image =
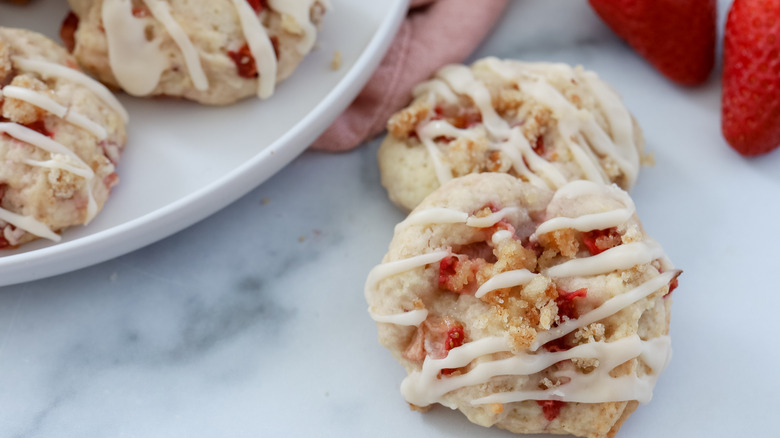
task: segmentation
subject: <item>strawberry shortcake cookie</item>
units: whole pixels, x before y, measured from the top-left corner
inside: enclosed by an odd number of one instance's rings
[[[437,72],[434,78],[417,86],[411,105],[395,114],[388,122],[388,135],[379,149],[378,158],[383,183],[392,201],[409,211],[438,186],[458,176],[482,172],[508,173],[536,185],[557,189],[573,179],[584,179],[605,183],[614,182],[628,191],[637,178],[644,141],[640,128],[615,91],[593,72],[563,64],[533,63],[487,58],[478,61],[470,67],[461,65],[446,66]]]
[[[566,433],[593,438],[612,437],[637,406],[650,401],[655,383],[670,358],[669,321],[671,298],[680,271],[674,269],[660,245],[646,235],[628,195],[616,186],[580,180],[564,184],[554,192],[505,174],[485,173],[454,179],[431,194],[397,228],[384,262],[371,271],[364,287],[371,317],[378,323],[379,340],[409,372],[400,387],[404,398],[417,410],[438,404],[462,411],[471,421],[484,426],[494,425],[519,433]]]
[[[24,30],[0,27],[0,248],[14,247],[40,237],[56,241],[60,240],[59,231],[70,226],[90,222],[102,207],[118,178],[114,169],[126,139],[125,128],[127,113],[107,88],[78,70],[75,60],[66,50],[42,35]]]
[[[267,99],[274,92],[275,84],[290,75],[303,58],[314,46],[318,26],[326,9],[324,0],[69,0],[72,11],[64,20],[61,33],[66,43],[84,68],[105,83],[137,96],[164,95],[182,97],[207,104],[228,104],[252,95]]]

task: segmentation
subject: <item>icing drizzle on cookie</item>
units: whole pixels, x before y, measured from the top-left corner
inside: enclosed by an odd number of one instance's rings
[[[154,93],[164,72],[171,67],[170,61],[162,51],[163,37],[149,35],[150,20],[154,19],[160,23],[181,52],[190,78],[195,88],[200,91],[209,90],[209,82],[202,65],[199,52],[186,32],[173,16],[169,4],[160,0],[143,0],[153,17],[135,17],[132,12],[132,2],[128,0],[103,0],[101,16],[107,39],[110,67],[119,85],[131,95],[144,96]],[[257,94],[259,98],[268,98],[273,94],[277,77],[278,63],[273,44],[263,21],[268,12],[263,9],[258,16],[246,0],[230,0],[238,17],[242,32],[259,73]],[[312,49],[316,36],[316,27],[311,18],[311,7],[321,0],[290,0],[280,1],[270,0],[269,7],[281,14],[283,31],[300,36],[296,49],[303,55]]]
[[[163,24],[168,33],[177,45],[181,51],[191,79],[196,89],[203,91],[209,88],[208,80],[201,65],[198,53],[190,39],[178,23],[171,16],[169,3],[159,0],[143,0],[156,20]]]
[[[107,41],[109,62],[112,71],[119,85],[129,94],[137,96],[144,96],[153,92],[169,62],[160,49],[162,41],[158,36],[150,40],[147,35],[148,18],[137,18],[132,13],[132,2],[128,0],[104,0],[101,7],[101,17]]]
[[[126,124],[129,120],[128,113],[111,91],[99,82],[79,71],[60,64],[43,60],[23,58],[15,56],[12,59],[13,64],[21,70],[37,73],[44,78],[61,78],[78,84],[87,88],[100,98],[103,102],[114,110],[122,119]]]
[[[506,82],[512,84],[532,102],[549,110],[556,122],[553,131],[545,134],[545,138],[553,138],[561,153],[568,155],[580,174],[578,178],[604,183],[610,181],[600,161],[608,160],[620,171],[628,186],[634,185],[639,169],[639,155],[632,118],[615,92],[592,72],[572,68],[564,64],[526,63],[487,58],[475,64],[474,68],[486,69]],[[468,99],[479,112],[482,122],[460,130],[444,120],[436,120],[432,115],[418,124],[416,131],[419,138],[430,154],[439,183],[443,184],[453,178],[453,170],[442,153],[440,137],[459,138],[488,137],[490,150],[500,151],[509,161],[513,172],[533,184],[558,189],[566,184],[573,170],[564,170],[565,165],[553,157],[543,157],[536,152],[523,133],[524,119],[512,126],[496,112],[487,86],[475,77],[473,70],[463,65],[451,65],[440,69],[435,78],[416,87],[414,93],[417,98],[427,95],[434,106],[438,102],[458,106],[459,97]],[[581,88],[594,96],[596,108],[603,114],[604,123],[608,126],[610,135],[599,125],[591,112],[578,108],[546,78],[551,73],[581,84]]]
[[[60,104],[53,99],[46,95],[26,88],[8,85],[0,90],[0,99],[4,96],[8,98],[12,98],[24,101],[44,110],[81,128],[88,131],[100,140],[107,139],[107,133],[105,128],[81,114],[65,106]]]
[[[29,160],[25,162],[30,165],[46,167],[55,167],[66,171],[70,171],[86,179],[87,198],[87,206],[85,223],[89,223],[97,213],[98,208],[92,190],[92,181],[95,175],[91,168],[75,153],[62,144],[33,130],[16,123],[6,122],[0,122],[0,132],[8,135],[16,139],[51,153],[51,160],[44,162]],[[59,236],[54,239],[55,234],[44,224],[31,217],[18,216],[25,219],[24,221],[12,216],[13,220],[3,219],[17,227],[37,236],[59,241]],[[4,210],[6,215],[11,212]]]
[[[444,358],[438,359],[426,356],[420,370],[412,371],[400,387],[406,401],[418,406],[440,403],[447,405],[446,393],[465,387],[490,383],[493,378],[500,376],[529,376],[548,369],[555,364],[568,359],[595,359],[597,364],[587,375],[570,366],[548,371],[563,384],[546,389],[532,388],[496,393],[472,400],[472,404],[503,403],[530,400],[553,400],[592,403],[634,400],[644,403],[650,401],[656,380],[667,364],[671,354],[669,336],[659,336],[648,339],[633,335],[608,342],[594,341],[578,345],[564,351],[548,351],[540,347],[582,328],[611,316],[668,286],[679,274],[656,242],[646,237],[640,241],[627,242],[591,256],[577,258],[557,264],[539,274],[523,269],[510,270],[493,276],[477,289],[475,298],[479,298],[495,290],[528,284],[540,275],[552,278],[590,277],[657,261],[662,268],[659,274],[627,291],[612,297],[572,319],[566,318],[546,331],[539,331],[530,346],[524,351],[514,351],[511,336],[491,336],[471,340],[450,350]],[[611,201],[576,217],[555,217],[541,223],[532,238],[560,229],[569,228],[586,231],[622,226],[634,218],[634,206],[627,194],[615,186],[606,186],[586,181],[576,181],[567,184],[556,192],[553,201],[558,202],[566,198],[597,196]],[[478,218],[454,209],[436,207],[416,211],[396,227],[396,232],[411,226],[428,226],[432,224],[461,224],[472,227],[490,227],[509,214],[522,214],[517,207],[505,207],[485,217]],[[388,262],[375,267],[368,276],[365,288],[367,300],[375,293],[380,282],[393,276],[438,262],[453,254],[450,250],[444,249],[419,256]],[[616,367],[636,357],[644,364],[642,373],[634,371],[617,376],[610,374]],[[369,311],[377,322],[393,324],[416,322],[421,325],[426,319],[404,317],[404,312],[384,319]],[[495,245],[504,239],[514,238],[512,232],[499,228],[491,238]],[[460,374],[442,376],[442,371],[468,367]],[[491,359],[498,352],[503,358]]]

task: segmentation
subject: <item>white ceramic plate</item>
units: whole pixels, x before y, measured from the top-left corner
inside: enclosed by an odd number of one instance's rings
[[[101,214],[89,225],[66,230],[60,243],[54,244],[43,239],[0,255],[0,286],[41,278],[77,269],[112,258],[153,242],[184,228],[224,207],[271,176],[304,150],[356,96],[382,58],[405,14],[408,0],[332,0],[333,8],[325,15],[317,49],[306,58],[291,77],[278,86],[275,94],[266,101],[250,99],[228,107],[205,107],[190,102],[164,99],[146,100],[122,96],[121,100],[129,112],[128,143],[118,169],[120,181]],[[0,25],[35,30],[56,38],[60,23],[68,9],[64,0],[38,0],[27,6],[0,5]],[[331,70],[330,63],[336,49],[342,53],[342,67],[336,71]]]

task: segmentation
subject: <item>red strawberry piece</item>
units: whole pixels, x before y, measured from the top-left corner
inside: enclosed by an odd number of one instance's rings
[[[735,0],[730,9],[725,28],[722,109],[722,132],[729,144],[742,155],[751,156],[769,152],[780,145],[780,0]]]
[[[562,406],[567,403],[563,401],[553,400],[537,400],[537,404],[539,404],[542,408],[543,413],[547,421],[553,421],[559,416]]]
[[[480,267],[484,265],[484,260],[477,258],[472,260],[467,256],[463,255],[459,257],[453,256],[445,257],[440,263],[439,269],[438,286],[444,290],[460,294],[473,294],[477,289],[476,274]]]
[[[444,352],[445,357],[451,349],[461,346],[465,340],[465,334],[463,326],[459,323],[447,322],[447,328],[446,339],[444,344],[445,354]],[[455,368],[445,368],[441,370],[441,375],[449,375],[453,373],[458,369]]]
[[[558,296],[556,299],[556,303],[558,307],[558,313],[561,317],[565,316],[571,319],[576,319],[579,315],[573,299],[586,297],[587,293],[587,288],[582,288],[571,292],[567,292],[561,289],[558,289]]]
[[[562,337],[551,341],[541,346],[550,352],[556,352],[567,351],[573,347],[567,343],[566,337]]]
[[[610,229],[594,230],[583,233],[582,237],[584,243],[592,255],[596,255],[606,250],[621,244],[622,240],[620,235],[615,228],[608,228]]]
[[[78,27],[79,19],[77,15],[70,10],[68,14],[65,18],[62,23],[60,30],[60,36],[67,50],[72,53],[75,47],[75,33]]]
[[[445,343],[445,350],[448,351],[454,348],[460,347],[463,343],[465,338],[464,329],[461,324],[455,324],[450,326],[447,332],[447,337]]]
[[[31,123],[24,125],[22,125],[37,132],[48,137],[53,138],[53,133],[47,130],[45,123],[43,119],[39,119]]]
[[[448,256],[441,260],[440,265],[439,276],[438,283],[440,288],[447,289],[450,278],[454,276],[457,272],[458,257],[452,256]]]
[[[264,8],[268,8],[267,3],[265,0],[247,0],[247,1],[252,9],[254,10],[256,14],[260,14]]]
[[[679,283],[677,277],[676,277],[670,282],[668,292],[662,297],[665,298],[667,297],[678,287]]]
[[[539,135],[537,138],[533,147],[534,152],[538,155],[541,156],[543,155],[545,150],[544,147],[544,139],[542,135]]]
[[[149,9],[144,5],[140,6],[136,6],[132,8],[132,15],[137,18],[143,18],[151,16],[151,13]]]
[[[475,109],[464,109],[459,112],[453,119],[451,123],[457,128],[462,129],[466,129],[476,125],[482,122],[482,116],[481,112]]]
[[[228,51],[228,56],[235,62],[239,76],[246,78],[254,78],[258,76],[258,70],[254,59],[247,43],[245,43],[236,51]]]
[[[666,77],[682,85],[695,85],[705,81],[714,65],[716,34],[716,0],[589,0],[592,7],[605,22],[622,38]]]
[[[105,186],[109,189],[110,189],[116,185],[119,181],[119,176],[114,172],[105,177],[103,180]]]

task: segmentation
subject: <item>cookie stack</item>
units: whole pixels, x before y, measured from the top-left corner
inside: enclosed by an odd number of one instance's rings
[[[391,200],[411,213],[398,227],[382,263],[371,271],[364,287],[370,315],[378,323],[379,340],[409,372],[400,387],[403,395],[413,408],[423,410],[436,403],[461,411],[473,422],[521,433],[566,433],[594,438],[613,436],[638,404],[650,401],[656,380],[670,359],[669,321],[671,298],[680,271],[674,269],[660,245],[645,233],[628,193],[638,175],[644,141],[639,127],[614,90],[594,73],[562,64],[528,63],[487,58],[470,66],[447,66],[415,89],[413,103],[388,121],[388,135],[379,150],[379,166]]]

